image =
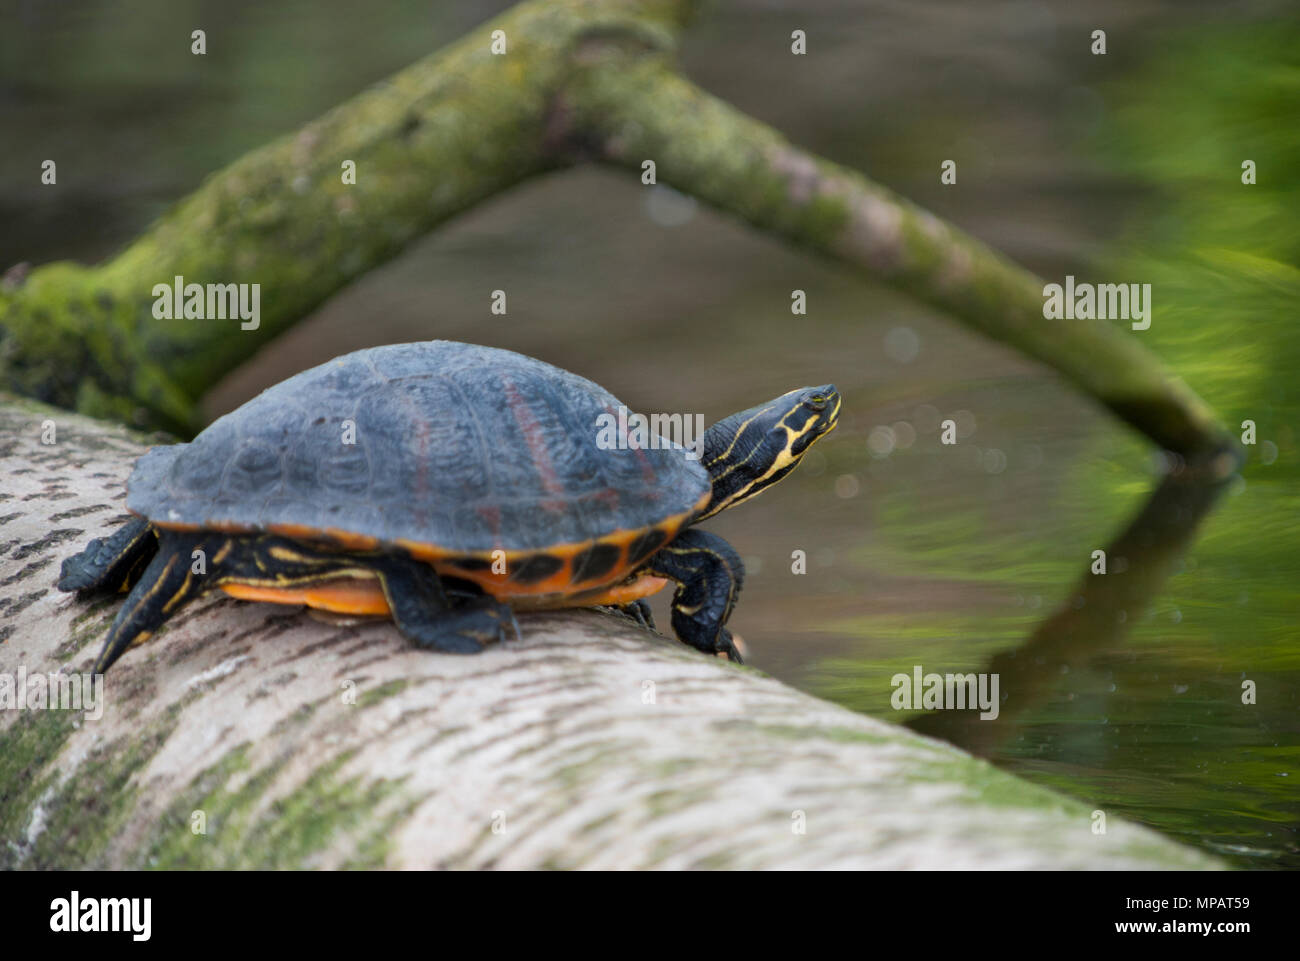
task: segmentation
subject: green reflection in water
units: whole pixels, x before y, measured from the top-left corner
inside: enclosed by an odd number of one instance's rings
[[[850,618],[828,626],[863,639],[862,656],[824,660],[809,678],[815,690],[858,709],[955,741],[1029,778],[1252,866],[1300,867],[1300,648],[1296,624],[1300,561],[1300,459],[1295,432],[1300,406],[1300,337],[1295,328],[1300,297],[1300,183],[1300,27],[1273,23],[1171,39],[1167,58],[1116,84],[1109,99],[1120,104],[1101,132],[1100,151],[1115,171],[1144,184],[1144,208],[1089,281],[1152,283],[1155,309],[1152,329],[1138,334],[1233,424],[1254,420],[1258,440],[1211,510],[1214,488],[1185,468],[1137,515],[1157,479],[1141,471],[1152,455],[1131,437],[1105,432],[1044,448],[1055,465],[1068,458],[1059,486],[1022,482],[1033,471],[1010,462],[1004,474],[952,486],[938,503],[930,489],[897,482],[923,473],[926,458],[957,471],[956,449],[897,452],[889,491],[878,506],[873,544],[857,560],[867,574],[935,578],[945,598],[966,598],[944,610]],[[971,712],[898,713],[890,707],[890,676],[919,664],[928,672],[996,671],[1002,680],[1002,714],[996,721],[977,721]],[[1091,550],[1111,544],[1105,578],[1087,573]],[[1032,401],[1007,384],[1007,405],[1022,413]],[[1256,160],[1258,184],[1241,184],[1242,160]],[[1243,682],[1255,683],[1257,704],[1243,704]]]

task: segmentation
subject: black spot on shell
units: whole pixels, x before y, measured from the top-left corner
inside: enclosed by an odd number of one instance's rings
[[[574,570],[572,581],[578,583],[608,575],[620,558],[620,549],[610,544],[598,544],[579,553],[574,560]]]
[[[660,529],[651,529],[642,534],[630,545],[628,553],[629,564],[636,564],[644,560],[661,547],[666,542],[666,534]]]
[[[511,576],[512,581],[522,584],[528,584],[543,581],[550,577],[563,568],[564,563],[560,558],[546,554],[538,554],[529,557],[516,567]]]

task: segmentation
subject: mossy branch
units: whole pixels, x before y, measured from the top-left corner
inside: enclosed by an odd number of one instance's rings
[[[588,47],[585,70],[568,88],[574,104],[580,105],[577,126],[599,137],[600,155],[605,161],[640,171],[643,160],[654,159],[658,178],[720,210],[937,307],[970,328],[1046,364],[1162,446],[1190,457],[1233,445],[1208,406],[1164,368],[1139,342],[1141,334],[1122,330],[1103,320],[1044,320],[1044,281],[979,241],[860,174],[793,146],[780,134],[688,82],[662,58],[644,57],[631,64],[619,51]]]
[[[442,222],[530,176],[567,162],[555,132],[554,103],[570,69],[569,51],[589,30],[664,42],[693,5],[687,0],[548,0],[522,4],[296,131],[235,161],[177,204],[116,258],[94,268],[61,262],[11,274],[0,287],[0,384],[16,392],[91,414],[185,434],[199,427],[196,400],[225,374],[351,281],[387,261]],[[189,283],[261,283],[260,327],[245,331],[232,321],[155,318],[153,287],[177,276]],[[492,34],[500,29],[506,37],[507,55],[492,54]],[[356,163],[356,184],[343,183],[343,161]]]
[[[1231,444],[1208,407],[1158,363],[1133,335],[1101,322],[1044,320],[1041,281],[986,246],[857,173],[801,151],[772,130],[695,87],[676,73],[671,57],[676,31],[695,13],[690,0],[536,0],[519,6],[290,135],[235,162],[177,205],[118,257],[96,268],[52,263],[0,287],[0,381],[18,392],[86,412],[187,433],[198,426],[195,400],[227,372],[347,284],[451,217],[539,172],[593,157],[632,166],[653,158],[664,181],[760,228],[844,263],[942,309],[955,319],[1058,370],[1078,387],[1163,446],[1188,456]],[[228,322],[155,319],[151,289],[179,275],[195,283],[262,283],[261,327],[247,332]],[[357,164],[356,184],[343,184],[340,165],[347,159]],[[499,30],[506,38],[507,54],[492,54],[492,35]]]
[[[585,612],[520,617],[524,638],[471,657],[416,652],[387,621],[352,626],[324,625],[298,610],[208,597],[186,606],[152,641],[127,655],[106,677],[103,716],[31,707],[0,711],[0,869],[430,867],[998,868],[1214,868],[1216,860],[1112,816],[1105,834],[1093,834],[1092,807],[1019,780],[956,749],[792,690],[757,671],[710,659],[615,615]],[[60,560],[120,521],[125,480],[144,440],[123,429],[0,394],[0,475],[10,479],[0,500],[0,679],[87,671],[122,598],[80,599],[54,590]]]

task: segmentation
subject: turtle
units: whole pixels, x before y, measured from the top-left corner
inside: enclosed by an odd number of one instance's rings
[[[339,615],[386,615],[417,648],[469,654],[519,631],[514,610],[610,606],[650,624],[647,597],[673,582],[672,625],[678,639],[703,652],[741,661],[727,623],[743,583],[743,563],[725,539],[694,525],[755,496],[790,473],[813,443],[835,427],[842,401],[834,385],[798,389],[714,423],[692,449],[630,429],[625,407],[602,386],[568,371],[510,350],[439,340],[360,349],[286,379],[209,425],[190,442],[152,447],[137,460],[127,485],[128,522],[63,562],[57,585],[64,592],[126,592],[93,669],[102,674],[126,651],[148,640],[185,602],[216,588],[238,599],[308,606]]]

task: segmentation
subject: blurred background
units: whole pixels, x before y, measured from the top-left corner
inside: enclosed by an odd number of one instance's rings
[[[926,724],[889,706],[893,673],[985,671],[994,655],[1019,653],[1043,668],[1015,675],[1000,719],[941,732],[1010,770],[1253,867],[1300,867],[1300,651],[1296,596],[1300,575],[1300,334],[1300,18],[1295,4],[1114,0],[1075,5],[1027,1],[749,2],[714,3],[684,36],[682,68],[695,81],[809,149],[857,169],[985,240],[1046,278],[1154,284],[1154,323],[1139,336],[1234,426],[1251,418],[1259,434],[1242,472],[1204,519],[1177,503],[1168,514],[1187,536],[1159,590],[1083,597],[1089,559],[1131,523],[1170,464],[1147,444],[1047,371],[917,305],[727,220],[664,187],[650,188],[619,172],[584,167],[532,181],[475,209],[344,291],[212,391],[205,408],[216,417],[283,377],[358,347],[440,337],[504,346],[594,378],[636,410],[702,412],[708,422],[799,385],[835,382],[846,396],[840,426],[781,487],[709,524],[737,545],[750,574],[732,626],[748,644],[751,663],[797,686],[892,722]],[[508,3],[65,1],[0,2],[0,271],[19,261],[109,258],[204,177],[444,44],[507,7]],[[1048,656],[1030,638],[1073,628],[1049,617],[1090,605],[1091,628]],[[1141,525],[1110,579],[1141,570],[1148,537]],[[40,161],[58,157],[58,189],[39,185]],[[938,423],[953,417],[961,442],[941,447]],[[808,32],[808,56],[789,55],[791,30]],[[207,30],[207,57],[189,54],[189,32]],[[790,290],[807,291],[808,316],[790,315]],[[488,312],[493,289],[508,291],[508,315]],[[1107,31],[1107,55],[1089,54],[1091,30]],[[940,185],[940,163],[957,161],[958,185]],[[1257,162],[1258,185],[1241,185],[1242,160]],[[807,551],[808,574],[791,574],[791,551]],[[1241,704],[1242,681],[1257,684],[1257,704]]]

